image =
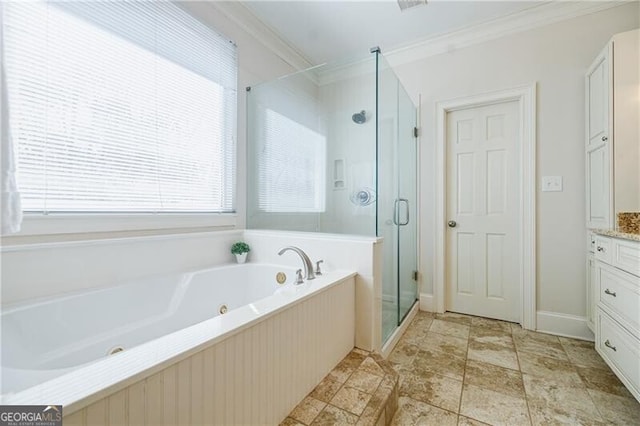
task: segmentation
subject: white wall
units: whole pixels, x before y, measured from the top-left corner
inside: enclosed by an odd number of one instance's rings
[[[538,82],[537,165],[537,180],[546,175],[562,175],[564,179],[564,192],[537,192],[537,265],[538,310],[585,316],[585,271],[584,154],[584,74],[589,64],[613,34],[639,27],[638,3],[634,2],[598,13],[588,15],[397,66],[395,70],[408,92],[413,96],[422,95],[421,114],[422,135],[420,160],[421,178],[421,246],[420,269],[423,273],[422,292],[429,294],[433,291],[433,268],[435,233],[435,166],[435,102],[514,87]]]

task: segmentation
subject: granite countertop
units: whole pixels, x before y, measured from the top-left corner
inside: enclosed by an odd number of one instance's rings
[[[634,241],[640,241],[640,234],[622,232],[614,230],[604,229],[591,229],[591,232],[600,235],[616,238],[624,239]]]

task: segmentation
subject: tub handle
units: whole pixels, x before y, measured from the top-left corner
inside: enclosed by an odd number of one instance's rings
[[[315,274],[316,276],[321,275],[322,275],[321,268],[320,269],[320,264],[324,262],[323,260],[320,260],[316,262],[316,267]]]
[[[296,279],[295,284],[299,284],[297,285],[304,283],[304,279],[302,273],[302,269],[298,269],[296,272]]]

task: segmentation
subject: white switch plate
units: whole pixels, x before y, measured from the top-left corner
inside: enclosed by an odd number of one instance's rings
[[[563,180],[562,176],[542,176],[542,192],[561,192],[563,189]]]

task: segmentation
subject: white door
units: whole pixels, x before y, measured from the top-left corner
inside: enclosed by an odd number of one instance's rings
[[[511,101],[480,107],[449,112],[447,116],[447,205],[446,272],[447,289],[445,310],[511,321],[520,321],[519,249],[520,243],[519,223],[521,219],[520,204],[519,167],[518,162],[521,145],[518,102]]]

